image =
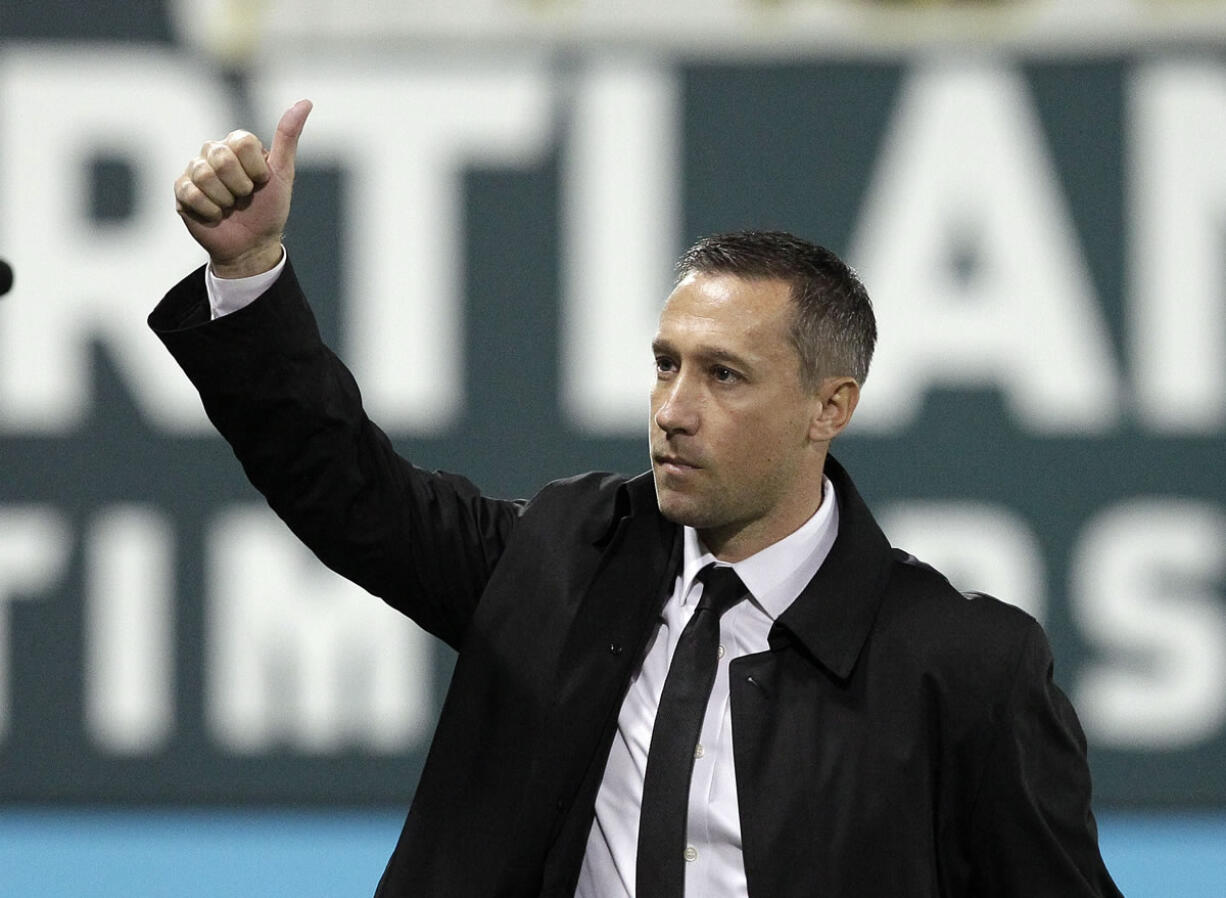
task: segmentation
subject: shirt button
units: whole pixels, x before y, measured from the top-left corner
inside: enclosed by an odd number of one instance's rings
[[[704,746],[700,743],[696,745],[694,756],[695,759],[701,759],[704,755]]]
[[[692,845],[686,847],[684,854],[685,860],[688,862],[696,861],[698,857],[698,850]]]
[[[717,650],[717,658],[723,659],[725,652],[725,648],[721,643]]]

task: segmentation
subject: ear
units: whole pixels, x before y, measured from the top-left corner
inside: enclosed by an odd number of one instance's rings
[[[827,443],[834,439],[849,423],[859,400],[860,391],[859,383],[852,377],[830,377],[823,380],[817,391],[815,410],[810,422],[809,436],[813,441]]]

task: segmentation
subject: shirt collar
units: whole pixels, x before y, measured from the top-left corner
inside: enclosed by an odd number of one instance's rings
[[[838,507],[833,485],[824,475],[822,501],[816,512],[800,527],[784,538],[752,555],[731,565],[749,591],[753,601],[774,621],[787,609],[813,577],[828,555],[838,533]],[[704,567],[718,560],[702,544],[696,530],[686,525],[684,529],[681,604],[686,603],[695,578]]]

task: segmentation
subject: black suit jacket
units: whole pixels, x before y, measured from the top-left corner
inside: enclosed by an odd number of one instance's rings
[[[199,390],[207,411],[271,506],[324,562],[403,612],[459,651],[455,672],[410,812],[379,887],[380,896],[572,896],[620,704],[650,638],[679,563],[680,528],[659,515],[651,478],[592,474],[550,484],[528,503],[490,500],[464,478],[419,470],[400,457],[365,415],[352,377],[321,341],[291,268],[270,291],[246,309],[211,323],[199,271],[171,290],[149,320]],[[840,530],[826,563],[770,632],[770,651],[733,660],[730,677],[736,775],[748,888],[754,898],[801,896],[1102,896],[1118,894],[1099,857],[1083,736],[1069,702],[1051,681],[1051,656],[1042,630],[1028,615],[989,597],[963,597],[937,572],[889,546],[845,471],[832,459],[826,465],[840,503]]]

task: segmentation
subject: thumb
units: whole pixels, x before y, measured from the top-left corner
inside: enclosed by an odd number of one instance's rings
[[[277,126],[268,157],[268,163],[271,170],[284,176],[293,177],[295,159],[298,142],[307,118],[313,107],[311,101],[303,99],[293,104],[282,116]]]

